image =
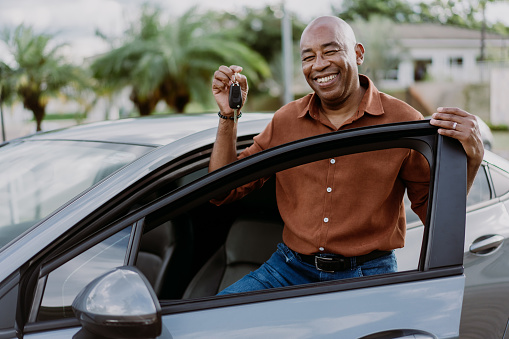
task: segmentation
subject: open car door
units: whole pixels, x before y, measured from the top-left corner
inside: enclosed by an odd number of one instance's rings
[[[126,279],[132,279],[131,287],[146,285],[148,292],[136,294],[130,289],[103,289],[102,297],[97,295],[98,286],[112,286],[107,275],[87,287],[73,303],[84,327],[104,329],[103,334],[136,324],[138,332],[131,332],[122,337],[143,338],[152,337],[165,338],[347,338],[458,338],[465,279],[463,272],[463,253],[465,222],[466,180],[466,157],[460,144],[455,140],[438,135],[437,130],[427,120],[369,127],[325,134],[279,146],[240,160],[182,186],[138,209],[113,225],[117,229],[132,226],[127,265],[140,267],[138,259],[141,251],[144,234],[148,234],[151,225],[173,223],[183,233],[196,232],[183,243],[189,247],[176,269],[165,277],[176,284],[186,280],[186,289],[215,278],[218,274],[213,265],[196,269],[198,273],[189,281],[185,277],[188,273],[186,259],[199,257],[203,247],[191,242],[201,235],[192,222],[184,222],[200,215],[213,226],[201,230],[209,232],[206,238],[213,239],[215,206],[211,207],[209,200],[247,183],[307,163],[360,153],[396,148],[412,149],[420,153],[427,159],[430,169],[430,181],[428,210],[422,242],[419,262],[413,270],[388,274],[281,288],[223,296],[217,296],[210,290],[201,294],[179,293],[177,297],[163,297],[172,291],[157,292],[158,297],[142,274],[127,267]],[[240,232],[234,245],[242,249],[249,247],[250,234]],[[135,314],[137,304],[150,305],[151,318],[146,314]],[[258,239],[269,238],[270,228],[257,227],[263,233]],[[222,206],[218,213],[223,215],[235,212]],[[64,336],[77,332],[75,328],[60,332]],[[85,300],[91,301],[97,313],[87,307]],[[227,246],[233,240],[225,235]],[[82,332],[77,338],[86,338]],[[146,324],[148,332],[141,330]],[[144,325],[139,321],[144,316]]]
[[[465,221],[466,181],[466,157],[460,144],[455,140],[438,135],[437,129],[422,121],[371,127],[322,135],[274,148],[234,163],[201,179],[159,202],[166,210],[181,211],[189,208],[200,200],[212,198],[238,186],[273,173],[310,162],[349,154],[395,148],[409,148],[420,152],[428,161],[431,171],[428,212],[419,265],[411,271],[332,282],[313,284],[226,296],[162,302],[163,328],[174,338],[204,337],[209,338],[412,338],[458,338],[465,277],[462,268]]]

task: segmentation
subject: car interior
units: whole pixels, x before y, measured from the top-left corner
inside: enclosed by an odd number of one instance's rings
[[[261,188],[252,192],[238,201],[220,206],[207,202],[171,220],[167,220],[159,214],[155,217],[147,216],[136,265],[149,280],[159,298],[163,300],[199,298],[213,296],[251,271],[255,270],[275,252],[277,244],[282,241],[283,222],[277,207],[275,189],[275,179],[273,175]],[[159,188],[160,192],[154,194],[159,196],[206,174],[207,168],[200,168],[189,172],[164,187]],[[418,217],[414,214],[412,221],[418,221]]]
[[[271,178],[262,188],[233,203],[223,206],[216,206],[211,203],[206,203],[172,220],[161,222],[160,217],[153,221],[150,217],[145,220],[145,230],[138,255],[136,265],[148,279],[160,299],[185,299],[212,296],[258,267],[269,258],[276,249],[277,243],[281,242],[283,223],[277,209],[275,194],[275,179]]]

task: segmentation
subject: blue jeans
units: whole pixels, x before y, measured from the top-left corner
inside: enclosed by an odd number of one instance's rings
[[[397,266],[396,257],[393,251],[389,254],[367,262],[359,266],[355,262],[355,257],[351,258],[351,268],[343,271],[331,272],[318,271],[315,266],[302,261],[298,254],[290,249],[284,244],[280,242],[276,251],[268,261],[267,261],[255,271],[251,272],[235,283],[226,288],[217,295],[221,295],[259,290],[272,288],[327,281],[395,272],[397,271]]]

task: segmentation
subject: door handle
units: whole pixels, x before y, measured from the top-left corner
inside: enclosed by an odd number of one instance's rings
[[[486,235],[475,240],[470,247],[470,252],[477,254],[487,254],[493,251],[499,247],[503,242],[505,238],[500,235]]]

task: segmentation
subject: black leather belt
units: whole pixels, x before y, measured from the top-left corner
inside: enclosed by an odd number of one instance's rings
[[[352,258],[355,258],[355,265],[359,266],[369,261],[391,254],[391,251],[384,251],[376,250],[365,255],[358,256],[354,257],[346,257],[339,255],[326,256],[316,255],[304,255],[299,253],[295,253],[301,258],[302,261],[315,266],[318,270],[327,272],[331,272],[342,271],[352,268]]]

